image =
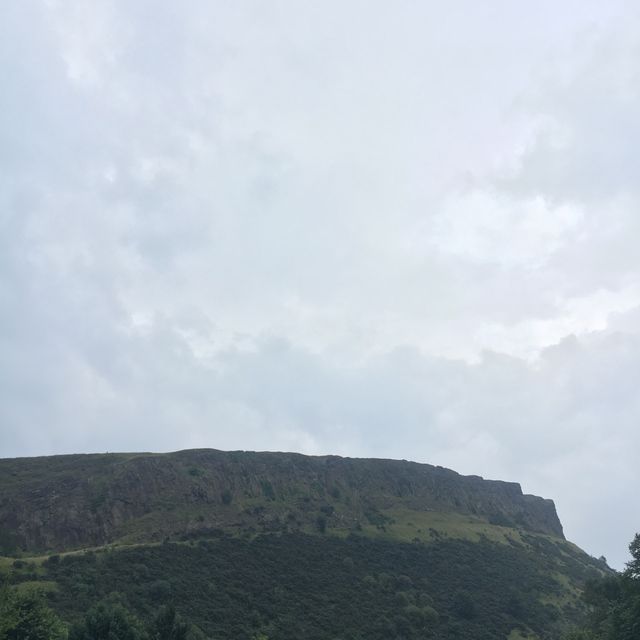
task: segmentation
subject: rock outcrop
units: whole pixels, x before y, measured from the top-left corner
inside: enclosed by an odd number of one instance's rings
[[[396,460],[343,458],[335,456],[314,457],[287,453],[224,452],[215,450],[189,450],[166,454],[95,454],[0,460],[0,553],[19,551],[54,551],[102,545],[114,542],[162,540],[168,536],[195,536],[218,531],[241,532],[323,529],[353,530],[368,522],[383,527],[392,509],[463,514],[483,519],[492,524],[563,538],[562,528],[552,501],[523,494],[518,483],[485,480],[477,476],[465,476],[441,467]]]

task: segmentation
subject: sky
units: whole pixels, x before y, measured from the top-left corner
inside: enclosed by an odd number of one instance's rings
[[[166,0],[24,0],[0,4],[0,457],[111,451],[165,451],[201,447],[412,459],[490,478],[520,482],[525,492],[554,499],[568,539],[620,569],[628,558],[627,545],[640,527],[640,249],[640,10],[636,2],[588,0],[393,2],[374,0],[255,0],[170,2]]]

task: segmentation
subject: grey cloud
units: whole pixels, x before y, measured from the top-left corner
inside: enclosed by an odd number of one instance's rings
[[[635,319],[640,301],[638,282],[635,158],[635,41],[625,18],[635,13],[626,3],[579,1],[514,8],[514,3],[433,5],[331,2],[312,8],[292,2],[191,3],[188,9],[167,3],[61,2],[7,4],[0,9],[0,69],[4,85],[0,132],[0,455],[209,446],[411,458],[523,483],[525,490],[556,498],[570,538],[620,564],[626,542],[634,532],[638,403],[633,392],[640,356]]]

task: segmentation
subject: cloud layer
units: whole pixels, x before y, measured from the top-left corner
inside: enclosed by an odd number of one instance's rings
[[[540,2],[526,8],[509,3],[452,2],[445,8],[426,3],[326,2],[314,7],[296,2],[192,3],[101,1],[92,3],[27,0],[0,8],[0,68],[3,85],[0,119],[0,456],[112,450],[169,450],[199,446],[408,458],[522,483],[525,491],[555,498],[569,538],[620,567],[638,523],[638,486],[640,343],[639,183],[635,175],[640,146],[638,10],[626,2]]]

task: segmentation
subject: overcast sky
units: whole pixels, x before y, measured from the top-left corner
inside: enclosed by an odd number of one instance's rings
[[[555,499],[568,538],[620,568],[640,521],[640,10],[636,2],[589,0],[394,2],[344,0],[300,1],[19,0],[0,4],[0,456],[205,447],[402,458],[447,466],[459,472],[521,482],[524,491]]]

